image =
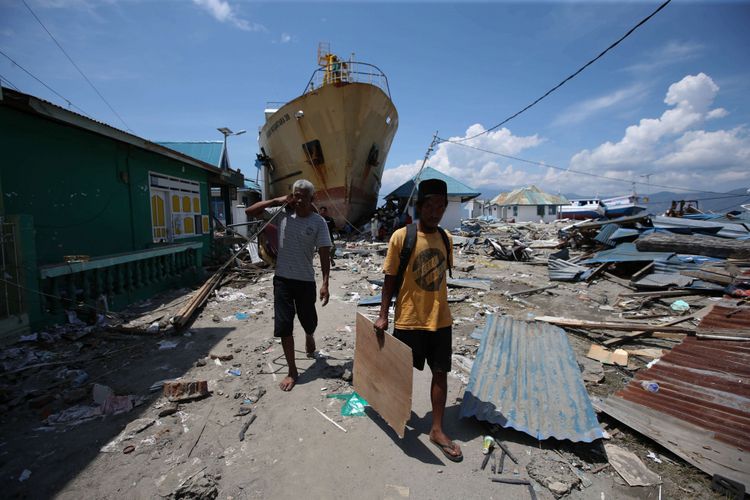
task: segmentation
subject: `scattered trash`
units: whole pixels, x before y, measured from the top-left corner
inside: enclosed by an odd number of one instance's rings
[[[232,368],[234,369],[229,369],[224,373],[235,376],[241,376],[241,370],[236,368]]]
[[[24,469],[20,475],[18,479],[19,482],[23,482],[27,480],[31,475],[31,471],[27,469]]]
[[[325,397],[344,400],[341,410],[341,415],[344,416],[353,416],[351,417],[365,416],[365,407],[369,405],[365,399],[355,392],[347,394],[330,394]]]
[[[641,387],[645,390],[652,393],[657,393],[659,390],[659,384],[653,381],[645,381],[645,380],[640,382]]]
[[[170,350],[176,348],[178,344],[179,346],[179,341],[162,340],[158,343],[159,347],[159,350]]]
[[[658,475],[648,469],[638,457],[633,453],[617,446],[607,443],[604,446],[609,462],[622,478],[631,486],[648,486],[660,484],[661,480]]]
[[[312,408],[315,410],[322,416],[331,423],[341,430],[346,433],[348,431],[318,409],[314,407]]]
[[[599,361],[605,364],[623,366],[627,366],[628,362],[628,352],[622,349],[616,349],[615,351],[611,351],[597,344],[592,344],[589,351],[586,356],[591,359]]]
[[[689,304],[683,300],[676,300],[670,306],[672,310],[680,312],[684,312],[689,310],[690,308]]]
[[[647,458],[649,458],[655,462],[656,463],[662,463],[662,460],[652,451],[650,451],[647,456]]]

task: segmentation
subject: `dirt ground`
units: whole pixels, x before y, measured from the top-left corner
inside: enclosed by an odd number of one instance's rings
[[[5,371],[0,389],[0,473],[5,481],[4,498],[223,498],[447,499],[464,498],[529,499],[526,486],[492,483],[489,470],[480,470],[485,423],[457,417],[467,374],[457,367],[450,377],[445,431],[461,445],[465,458],[462,463],[450,463],[426,438],[430,423],[429,372],[414,372],[413,410],[403,440],[369,407],[363,417],[341,417],[341,400],[326,396],[352,392],[349,373],[353,364],[355,312],[375,315],[376,308],[357,307],[356,299],[380,292],[367,279],[381,279],[382,257],[375,253],[339,258],[331,276],[331,302],[318,310],[320,319],[316,337],[320,355],[312,361],[303,354],[303,332],[297,323],[295,334],[301,376],[294,390],[286,394],[277,388],[286,371],[281,345],[272,338],[273,322],[271,274],[265,274],[256,282],[223,284],[219,296],[211,299],[188,330],[178,335],[130,335],[94,328],[81,338],[50,338],[9,346],[48,353],[37,357],[40,367]],[[507,477],[529,478],[527,464],[543,474],[574,477],[565,459],[592,485],[575,487],[565,496],[576,499],[635,498],[719,498],[710,488],[710,479],[666,450],[601,414],[600,420],[612,437],[606,441],[633,451],[663,482],[662,486],[630,487],[607,464],[601,442],[582,444],[549,440],[540,442],[512,429],[501,430],[502,439],[519,460],[519,465],[506,460]],[[492,290],[452,289],[449,295],[466,299],[451,305],[454,321],[454,352],[473,359],[479,342],[469,336],[489,312],[523,319],[542,314],[594,319],[618,318],[613,305],[623,286],[603,279],[594,284],[560,282],[556,288],[514,300],[504,294],[549,285],[546,266],[489,259],[480,255],[457,255],[456,268],[474,264],[474,271],[453,273],[455,277],[492,278]],[[110,387],[116,395],[133,395],[137,406],[123,413],[53,425],[44,419],[76,405],[91,405],[93,383]],[[158,382],[175,379],[208,381],[210,396],[180,404],[176,412],[171,413]],[[647,360],[633,357],[628,369],[605,366],[603,382],[586,384],[592,396],[605,396],[621,388]],[[161,306],[185,300],[186,290],[140,305],[141,312],[158,310]],[[592,341],[584,335],[569,332],[568,338],[578,357],[583,358]],[[65,369],[86,371],[88,379],[76,388]],[[532,481],[537,498],[552,499],[553,493],[537,481]],[[627,347],[665,347],[675,343],[656,339]],[[239,434],[252,415],[256,416],[241,442]],[[346,433],[320,415],[318,409],[345,429]],[[127,427],[130,439],[116,440]],[[663,463],[646,458],[654,451]]]

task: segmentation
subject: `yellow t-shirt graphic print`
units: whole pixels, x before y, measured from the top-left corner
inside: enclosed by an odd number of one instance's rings
[[[418,231],[415,246],[406,269],[396,305],[395,324],[396,328],[407,330],[427,330],[434,331],[452,325],[452,319],[447,300],[446,272],[451,255],[447,255],[445,244],[439,232],[425,233]],[[401,228],[392,235],[384,265],[384,273],[388,275],[397,275],[399,266],[400,256],[406,237],[406,228]],[[453,239],[448,235],[451,246]]]

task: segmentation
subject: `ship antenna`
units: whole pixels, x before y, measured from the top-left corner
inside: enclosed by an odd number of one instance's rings
[[[421,166],[418,172],[414,178],[414,184],[411,191],[410,195],[405,206],[407,211],[410,205],[418,184],[419,179],[429,157],[433,151],[435,146],[438,141],[438,131],[436,131],[430,144],[426,152]]]

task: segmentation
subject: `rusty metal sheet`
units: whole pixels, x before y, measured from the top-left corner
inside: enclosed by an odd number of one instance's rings
[[[615,418],[653,439],[709,474],[721,474],[750,486],[750,470],[747,466],[750,447],[750,342],[711,340],[688,337],[650,368],[639,371],[634,379],[623,389],[603,402],[601,409]],[[643,390],[642,381],[656,382],[660,389],[655,393]]]
[[[697,337],[712,338],[721,338],[729,340],[750,340],[750,306],[738,300],[724,300],[719,303],[715,304],[711,311],[703,318],[697,328],[696,333]]]
[[[579,442],[590,442],[604,436],[596,418],[574,354],[562,329],[545,323],[518,321],[506,316],[489,315],[480,346],[462,402],[460,416],[465,417],[474,416],[478,419],[516,429],[541,440],[551,437]]]

